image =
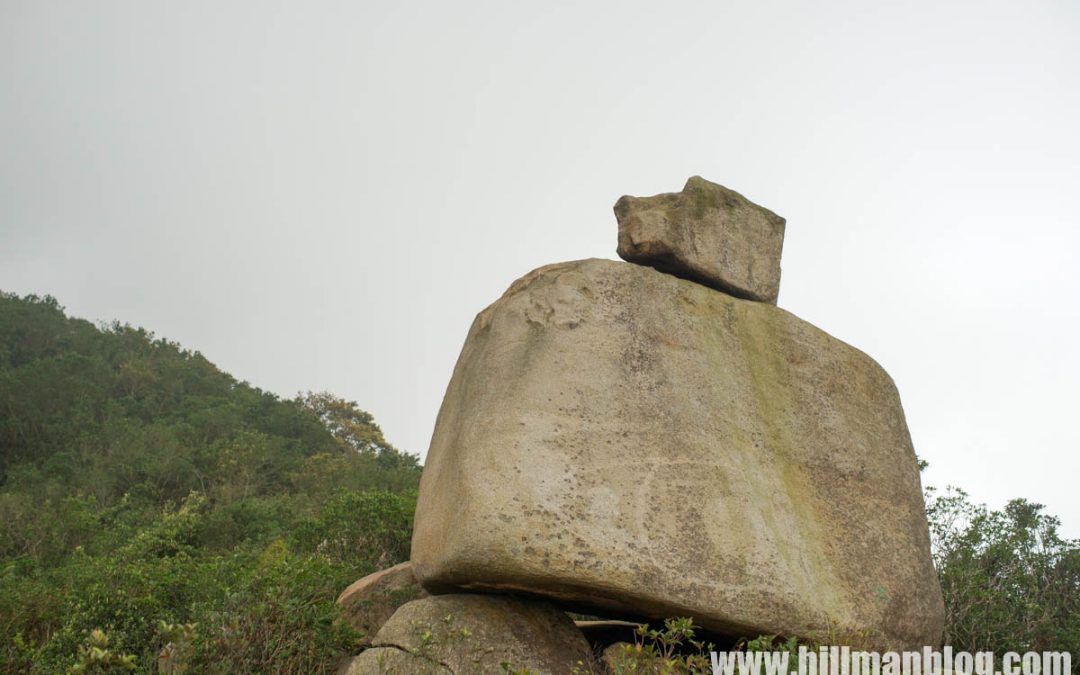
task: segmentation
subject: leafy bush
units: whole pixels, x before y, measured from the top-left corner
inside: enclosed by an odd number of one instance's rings
[[[318,518],[300,523],[297,527],[294,539],[302,548],[315,551],[333,562],[354,566],[364,574],[395,565],[408,559],[415,502],[414,494],[400,495],[384,492],[365,492],[339,491],[325,502]]]
[[[668,618],[662,628],[654,629],[645,624],[639,625],[636,631],[635,644],[616,644],[605,654],[604,663],[581,663],[575,670],[575,675],[591,675],[610,672],[616,675],[676,675],[711,672],[710,652],[715,646],[696,638],[696,629],[691,618]]]
[[[131,655],[124,655],[113,652],[109,648],[109,639],[102,630],[93,630],[85,643],[79,646],[77,662],[67,671],[73,675],[80,674],[114,673],[118,671],[126,671],[135,670],[135,657]]]
[[[1042,512],[1044,506],[1019,499],[1009,502],[1002,511],[991,510],[983,505],[973,505],[964,491],[952,487],[940,495],[933,489],[927,491],[927,509],[931,530],[933,555],[942,585],[946,611],[945,643],[964,650],[1026,651],[1065,650],[1080,654],[1080,542],[1060,538],[1058,532],[1059,520]]]
[[[267,672],[291,674],[332,672],[340,655],[356,647],[360,636],[344,622],[338,620],[338,611],[334,601],[340,591],[355,579],[349,567],[331,562],[320,556],[290,554],[283,541],[279,540],[270,545],[238,588],[228,593],[222,602],[205,603],[198,608],[200,632],[191,664],[194,671],[204,673],[244,673]]]

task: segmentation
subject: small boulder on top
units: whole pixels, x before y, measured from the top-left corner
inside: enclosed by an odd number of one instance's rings
[[[626,261],[644,265],[694,281],[737,297],[776,304],[781,274],[780,263],[785,227],[785,219],[722,186],[696,176],[689,178],[682,192],[662,194],[645,198],[622,196],[614,206],[619,228],[617,254]]]

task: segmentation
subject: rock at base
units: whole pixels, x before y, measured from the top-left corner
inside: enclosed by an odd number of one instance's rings
[[[892,648],[937,645],[942,635],[943,603],[931,556],[919,472],[896,388],[886,372],[866,355],[775,306],[747,301],[641,266],[599,259],[546,266],[515,282],[503,297],[478,315],[466,340],[439,414],[421,482],[411,557],[417,579],[431,592],[492,590],[545,596],[579,612],[614,617],[688,617],[708,631],[737,638],[770,634]]]
[[[739,297],[775,304],[778,296],[781,270],[780,265],[785,226],[783,218],[753,203],[738,193],[696,176],[688,180],[682,192],[664,194],[643,198],[624,196],[613,207],[618,221],[618,255],[627,261],[652,267],[708,286]]]
[[[353,658],[346,667],[339,671],[339,675],[453,675],[452,671],[445,666],[435,662],[396,648],[370,648]]]
[[[369,641],[372,637],[399,607],[407,602],[428,596],[415,579],[410,562],[406,561],[390,568],[379,571],[364,577],[350,585],[337,599],[337,604],[341,607],[344,618]]]
[[[590,647],[567,614],[547,602],[494,595],[457,594],[428,597],[405,604],[384,624],[373,641],[373,648],[355,658],[347,671],[349,675],[365,675],[384,672],[451,673],[459,675],[526,671],[539,674],[565,674],[590,657]],[[400,670],[385,670],[388,666]]]

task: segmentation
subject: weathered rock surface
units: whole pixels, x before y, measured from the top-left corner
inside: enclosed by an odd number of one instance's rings
[[[457,594],[424,598],[405,604],[384,624],[373,641],[373,647],[353,660],[347,672],[351,675],[388,672],[417,673],[452,673],[464,675],[507,672],[502,664],[508,664],[514,672],[522,668],[534,673],[570,673],[576,664],[589,658],[591,648],[566,613],[546,602],[493,595]]]
[[[777,307],[745,301],[642,266],[600,259],[544,266],[522,278],[474,320],[440,410],[421,484],[411,556],[416,577],[430,592],[489,589],[528,592],[605,616],[692,617],[699,626],[727,635],[779,634],[892,647],[934,645],[942,638],[943,605],[931,558],[918,469],[897,391],[889,376],[868,356]]]
[[[368,639],[373,636],[398,608],[407,602],[427,596],[427,594],[415,579],[410,562],[406,561],[387,569],[379,571],[364,577],[350,585],[337,599],[337,604],[342,608],[342,612],[347,621]]]
[[[618,255],[627,261],[645,265],[692,280],[739,297],[775,304],[778,296],[781,271],[780,265],[785,226],[784,219],[733,191],[695,176],[688,180],[682,192],[662,194],[644,198],[625,196],[618,200],[614,208],[618,223]]]
[[[364,651],[349,662],[346,668],[342,669],[338,675],[453,675],[453,671],[439,663],[400,649],[390,647],[388,648],[371,648]]]

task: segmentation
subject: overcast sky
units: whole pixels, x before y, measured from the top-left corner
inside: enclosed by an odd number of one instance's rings
[[[234,376],[287,397],[308,389],[333,391],[373,412],[391,443],[423,456],[445,387],[472,318],[518,277],[547,262],[615,256],[616,224],[610,208],[619,196],[675,191],[694,173],[734,189],[788,219],[779,305],[876,358],[898,383],[917,452],[932,464],[924,482],[960,485],[995,507],[1018,495],[1042,502],[1080,537],[1080,359],[1076,345],[1080,325],[1080,4],[1076,0],[879,2],[347,2],[68,2],[0,0],[0,290],[55,295],[75,317],[136,323],[199,351]]]

